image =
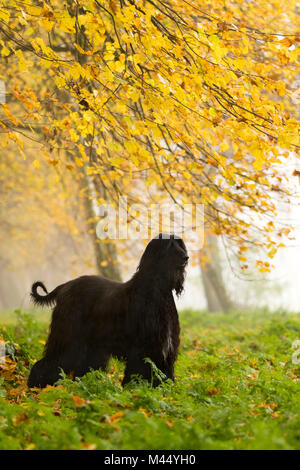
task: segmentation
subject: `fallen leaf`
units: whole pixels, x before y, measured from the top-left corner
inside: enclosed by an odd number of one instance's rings
[[[14,426],[18,426],[19,424],[23,422],[27,422],[29,421],[29,417],[27,413],[21,411],[21,412],[17,413],[19,414],[17,415],[12,418],[12,422]]]
[[[120,411],[110,416],[108,416],[105,420],[106,423],[112,425],[114,425],[122,416],[123,418],[124,412],[122,411]]]
[[[35,444],[34,443],[30,443],[25,449],[26,450],[33,450],[35,448]]]
[[[86,450],[94,450],[98,447],[97,446],[96,444],[90,444],[85,442],[83,443],[82,444],[82,448]]]
[[[215,395],[216,394],[221,393],[221,389],[216,388],[212,388],[208,390],[207,389],[207,394],[211,396]]]
[[[72,396],[73,402],[75,405],[76,406],[87,406],[90,402],[86,400],[79,396],[74,395]]]

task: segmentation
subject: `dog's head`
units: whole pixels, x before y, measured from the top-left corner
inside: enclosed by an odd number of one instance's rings
[[[183,290],[185,275],[185,270],[189,258],[186,247],[182,239],[176,235],[162,234],[161,233],[149,242],[141,258],[138,270],[146,271],[159,274],[168,281],[168,285],[175,290],[178,296]]]

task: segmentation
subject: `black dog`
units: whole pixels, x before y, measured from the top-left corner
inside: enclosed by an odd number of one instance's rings
[[[138,375],[158,386],[158,378],[153,381],[151,365],[143,359],[148,358],[169,378],[174,380],[174,364],[178,353],[180,327],[172,290],[178,295],[182,292],[188,256],[185,245],[181,238],[161,234],[149,242],[143,254],[136,272],[130,280],[124,283],[112,281],[98,276],[83,276],[59,286],[49,293],[41,282],[33,283],[31,295],[35,303],[42,305],[55,305],[52,317],[51,329],[45,349],[44,357],[33,365],[28,381],[28,387],[43,387],[54,384],[59,378],[61,368],[66,374],[72,373],[76,376],[81,377],[91,369],[105,369],[111,355],[125,360],[126,364],[123,385],[130,381],[133,375]],[[47,295],[42,296],[36,292],[38,287],[42,288]]]

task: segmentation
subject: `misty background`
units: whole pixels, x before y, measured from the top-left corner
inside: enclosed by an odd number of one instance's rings
[[[274,267],[270,273],[259,273],[258,270],[246,276],[240,271],[238,266],[232,266],[227,260],[231,253],[226,253],[220,239],[216,241],[218,248],[218,267],[228,295],[233,304],[240,310],[251,310],[257,308],[265,307],[271,310],[281,309],[296,312],[300,311],[300,207],[295,202],[282,215],[287,223],[292,223],[294,227],[289,240],[285,240],[286,247],[280,249],[272,261]],[[39,225],[36,225],[29,236],[31,263],[16,267],[6,259],[1,258],[0,309],[32,308],[29,295],[31,284],[37,280],[42,280],[50,292],[57,285],[80,275],[97,273],[92,261],[93,251],[88,235],[86,234],[84,242],[77,246],[70,237],[63,236],[58,228],[49,230],[49,239],[44,242],[52,247],[50,253],[47,249],[38,247],[38,241],[41,236]],[[203,272],[198,262],[193,261],[188,265],[184,294],[175,302],[180,310],[187,308],[204,310],[209,308],[207,294],[204,283]],[[122,271],[122,277],[124,281],[128,280],[134,272],[144,248],[141,243],[126,251],[127,260]],[[10,244],[11,256],[18,251],[18,241],[6,239],[5,246]],[[202,250],[196,256],[201,260]],[[222,311],[221,307],[212,309]],[[87,262],[89,254],[91,261]]]

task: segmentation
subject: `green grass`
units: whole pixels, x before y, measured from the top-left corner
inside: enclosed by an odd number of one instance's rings
[[[42,309],[36,308],[31,308],[33,309],[26,310],[26,312],[31,314],[33,318],[37,320],[37,321],[45,324],[50,322],[51,316],[51,310],[46,308],[41,310]],[[9,310],[1,310],[0,313],[0,327],[4,325],[13,325],[17,323],[18,318],[17,314],[13,311]]]
[[[176,383],[166,383],[153,390],[144,382],[130,384],[126,389],[121,389],[120,382],[124,366],[114,359],[110,362],[108,374],[98,371],[91,372],[79,380],[62,379],[58,387],[49,387],[42,391],[26,389],[26,380],[30,367],[41,355],[48,325],[39,321],[39,317],[17,311],[17,323],[0,326],[0,334],[6,341],[10,362],[6,362],[6,370],[0,367],[0,449],[234,449],[300,449],[300,366],[292,363],[292,342],[300,338],[300,316],[290,314],[261,312],[249,315],[236,313],[220,315],[201,312],[183,311],[181,315],[182,340],[180,352],[176,367]]]

